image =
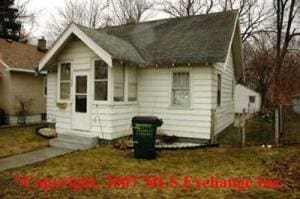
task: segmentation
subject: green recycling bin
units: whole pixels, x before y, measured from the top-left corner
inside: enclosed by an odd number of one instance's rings
[[[135,158],[150,159],[155,159],[156,157],[155,143],[157,127],[159,127],[163,124],[162,120],[156,117],[147,117],[137,116],[132,119],[133,136],[134,150],[134,154]]]

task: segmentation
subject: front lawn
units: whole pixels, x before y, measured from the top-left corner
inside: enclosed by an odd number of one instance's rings
[[[294,198],[299,198],[300,190],[300,163],[300,151],[299,147],[271,148],[250,147],[241,149],[229,147],[171,151],[163,151],[159,152],[157,160],[148,161],[134,159],[131,150],[123,151],[114,149],[110,146],[101,145],[97,148],[85,151],[76,152],[40,163],[0,173],[0,197],[9,198]],[[75,191],[69,188],[63,189],[43,191],[36,188],[28,189],[14,183],[14,176],[31,176],[37,179],[62,179],[67,177],[78,178],[85,176],[89,178],[95,177],[99,183],[102,183],[102,187],[92,190]],[[219,179],[240,178],[253,180],[254,184],[251,188],[240,192],[234,189],[210,188],[183,188],[181,180],[185,176],[190,176],[194,178],[204,179],[213,176]],[[105,188],[104,178],[107,176],[137,176],[139,180],[137,186],[133,188]],[[163,176],[168,182],[168,177],[173,176],[179,180],[179,187],[174,188],[150,188],[143,185],[143,176]],[[263,176],[269,178],[278,178],[282,179],[285,186],[283,189],[259,189],[255,183],[258,176]]]
[[[16,127],[0,128],[0,158],[2,158],[27,152],[42,148],[44,148],[48,146],[48,140],[40,136],[39,136],[35,133],[36,129],[38,126],[35,125],[33,126]]]

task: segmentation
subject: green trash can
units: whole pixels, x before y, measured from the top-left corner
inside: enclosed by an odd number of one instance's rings
[[[134,154],[135,158],[150,159],[155,159],[156,157],[155,143],[157,127],[159,127],[163,124],[162,120],[156,117],[147,117],[137,116],[132,119],[133,136],[134,150]]]

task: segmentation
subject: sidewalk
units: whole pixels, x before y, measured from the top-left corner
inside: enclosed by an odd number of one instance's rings
[[[48,148],[37,150],[35,151],[22,154],[0,159],[0,172],[10,169],[20,167],[42,161],[55,157],[69,153],[73,151],[72,149],[68,149],[53,147],[48,147]]]

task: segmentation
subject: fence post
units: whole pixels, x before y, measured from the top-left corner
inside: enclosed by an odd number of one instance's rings
[[[277,107],[275,110],[275,145],[278,146],[279,144],[279,110]]]
[[[243,109],[242,120],[242,137],[241,135],[242,141],[242,147],[246,146],[245,145],[245,132],[246,118],[246,111],[247,110]]]
[[[211,139],[211,143],[214,144],[215,142],[215,123],[216,123],[215,119],[216,111],[215,109],[211,109],[211,119],[210,117],[211,121],[211,127],[210,129],[211,133],[210,137]]]
[[[279,106],[279,127],[280,139],[280,143],[283,144],[284,144],[286,136],[284,129],[284,113],[283,106],[281,103]]]

